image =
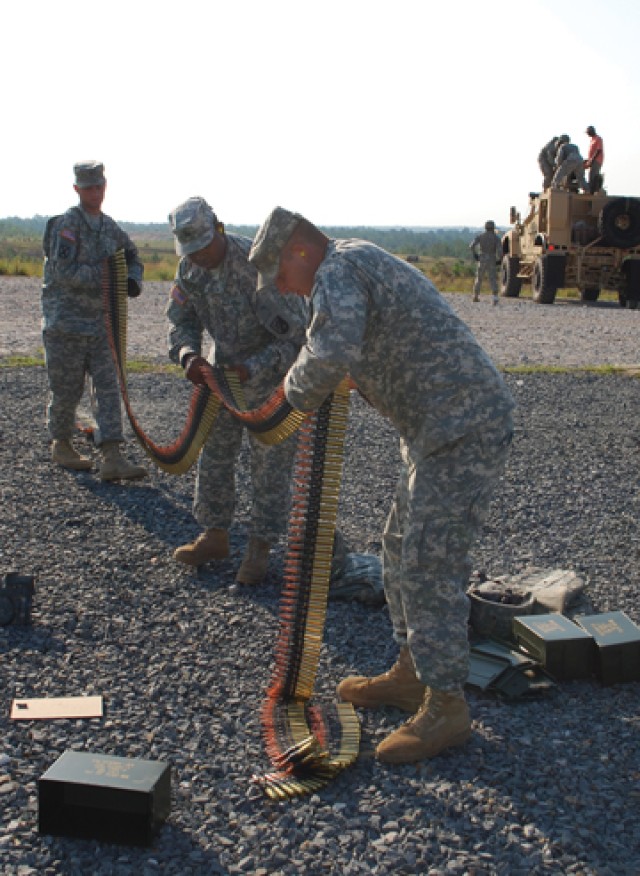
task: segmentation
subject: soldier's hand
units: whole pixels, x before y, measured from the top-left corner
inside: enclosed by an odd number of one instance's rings
[[[206,359],[196,354],[194,354],[187,357],[184,364],[185,373],[185,377],[197,386],[205,385],[205,371],[209,366]]]
[[[129,298],[137,298],[141,293],[141,286],[136,280],[132,278],[128,278],[127,283],[127,294]]]

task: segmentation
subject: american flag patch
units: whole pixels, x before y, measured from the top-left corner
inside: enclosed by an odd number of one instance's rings
[[[174,284],[171,290],[171,296],[174,301],[181,306],[185,304],[186,300],[186,296],[182,289],[180,288],[178,284]]]
[[[65,228],[60,231],[60,237],[64,238],[64,239],[73,243],[76,243],[76,237],[73,231]]]

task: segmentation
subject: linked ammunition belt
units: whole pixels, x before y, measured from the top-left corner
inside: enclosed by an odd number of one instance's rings
[[[324,631],[349,403],[349,389],[346,379],[326,402],[310,416],[295,410],[287,403],[282,385],[260,408],[248,411],[234,372],[211,366],[206,375],[206,386],[194,388],[185,427],[172,445],[162,447],[154,443],[139,426],[131,408],[126,381],[127,297],[127,267],[123,251],[106,260],[103,281],[106,326],[126,411],[136,437],[149,456],[165,471],[182,474],[196,459],[222,406],[267,444],[279,443],[298,429],[298,441],[294,469],[294,485],[274,669],[261,714],[265,747],[274,771],[253,777],[269,798],[283,800],[319,789],[357,758],[360,735],[358,719],[351,704],[316,705],[311,703]]]
[[[307,793],[323,786],[357,758],[360,735],[359,723],[351,704],[338,704],[322,708],[311,703],[323,636],[330,579],[334,535],[340,487],[349,398],[348,382],[344,381],[333,394],[300,428],[294,470],[294,488],[288,535],[288,548],[280,613],[280,630],[276,648],[275,667],[262,712],[262,723],[265,746],[276,772],[254,777],[271,799],[283,799]],[[339,749],[330,753],[335,740]]]
[[[173,474],[184,474],[196,460],[207,438],[222,404],[264,443],[273,444],[283,440],[297,430],[305,415],[289,406],[281,386],[261,407],[247,412],[241,386],[234,371],[214,366],[207,370],[205,386],[194,387],[185,424],[177,439],[169,445],[159,446],[140,427],[131,407],[127,386],[126,366],[128,297],[127,292],[127,267],[124,251],[120,250],[106,260],[103,275],[103,303],[108,336],[116,368],[123,401],[128,418],[135,435],[148,456],[162,469]]]

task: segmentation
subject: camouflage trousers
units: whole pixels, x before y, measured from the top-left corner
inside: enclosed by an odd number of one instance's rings
[[[85,388],[85,376],[90,375],[93,385],[93,411],[98,427],[96,434],[98,442],[123,441],[121,402],[120,392],[111,351],[105,335],[87,335],[47,329],[43,332],[44,346],[49,388],[49,399],[47,411],[47,422],[51,439],[71,439],[76,427],[76,412]]]
[[[476,276],[473,288],[474,294],[478,294],[481,290],[483,280],[486,275],[493,294],[497,294],[498,290],[497,277],[497,267],[495,257],[489,256],[481,255],[476,267]]]
[[[236,507],[236,468],[246,428],[223,409],[216,419],[212,430],[199,458],[193,512],[198,522],[205,528],[229,529],[234,518]],[[286,530],[290,506],[293,460],[296,448],[296,435],[273,446],[264,445],[246,429],[249,450],[252,497],[250,516],[250,534],[274,543]]]
[[[491,498],[505,465],[513,428],[510,416],[424,456],[413,456],[409,447],[402,441],[402,466],[395,498],[383,535],[383,580],[395,639],[400,646],[408,645],[419,677],[426,684],[438,690],[452,691],[461,689],[467,679],[469,666],[468,621],[470,606],[466,592],[471,571],[470,551],[487,515]]]
[[[543,188],[546,190],[550,186],[554,171],[554,167],[544,152],[541,152],[538,158],[538,163],[543,176]]]
[[[551,187],[555,189],[565,185],[569,180],[571,174],[575,174],[579,188],[585,193],[588,189],[584,171],[584,164],[582,158],[574,159],[565,159],[556,170],[551,183]]]

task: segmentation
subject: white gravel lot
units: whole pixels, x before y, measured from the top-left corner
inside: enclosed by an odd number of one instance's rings
[[[552,306],[534,304],[530,298],[502,299],[497,307],[492,306],[490,295],[483,295],[480,302],[473,303],[470,295],[445,293],[446,297],[497,364],[504,366],[526,365],[581,366],[601,365],[638,366],[640,362],[638,339],[640,331],[640,310],[627,311],[611,301],[585,305],[578,302],[560,301]],[[40,321],[40,279],[0,277],[0,358],[22,354],[34,354],[41,346]],[[167,323],[164,310],[170,286],[170,282],[146,282],[142,297],[131,302],[128,353],[132,358],[147,358],[155,362],[167,362]]]

